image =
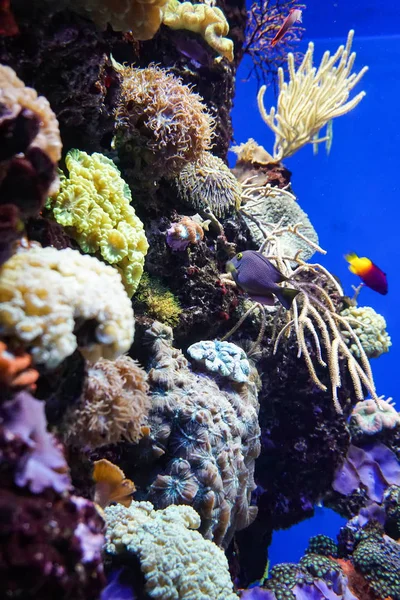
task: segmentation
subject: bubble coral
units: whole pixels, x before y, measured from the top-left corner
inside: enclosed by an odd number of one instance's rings
[[[133,502],[129,509],[119,505],[106,508],[105,512],[107,525],[105,550],[111,554],[118,554],[125,550],[136,555],[140,562],[142,571],[146,580],[145,590],[150,597],[162,600],[201,600],[208,598],[215,600],[237,600],[230,577],[227,560],[223,552],[214,543],[204,539],[197,530],[200,525],[200,518],[194,509],[188,506],[170,506],[161,510],[155,510],[151,502]]]
[[[239,209],[241,201],[241,185],[222,160],[207,151],[202,153],[196,161],[188,162],[181,170],[174,180],[180,200],[195,209],[202,210],[208,208],[218,217],[223,217],[233,210]]]
[[[350,425],[356,425],[364,433],[368,435],[373,435],[385,429],[392,429],[400,424],[400,417],[394,406],[390,402],[391,399],[385,400],[381,396],[378,403],[371,399],[368,399],[357,403],[354,408],[350,418]]]
[[[129,295],[132,296],[138,286],[143,270],[144,260],[148,247],[142,223],[136,215],[131,203],[132,199],[130,189],[121,177],[119,171],[113,161],[98,153],[89,154],[72,149],[67,155],[65,161],[69,174],[69,178],[62,176],[59,194],[51,200],[51,206],[54,216],[58,223],[68,228],[68,232],[79,244],[85,253],[94,253],[99,252],[105,261],[117,267]]]
[[[386,333],[386,320],[372,308],[368,306],[357,306],[344,309],[340,314],[345,317],[349,318],[350,325],[358,337],[369,359],[374,358],[389,351],[389,347],[392,345],[390,336]],[[352,354],[359,358],[360,354],[359,348],[353,342],[348,332],[343,331],[342,334],[348,345]]]
[[[200,33],[205,40],[217,53],[233,62],[233,41],[225,37],[229,31],[229,26],[225,16],[221,9],[206,3],[194,4],[190,2],[185,2],[181,3],[177,0],[168,0],[163,17],[163,24],[173,29],[183,29],[191,31],[195,33]]]
[[[0,332],[3,337],[10,338],[29,350],[34,363],[43,364],[48,368],[55,368],[78,347],[86,359],[94,361],[101,357],[114,358],[130,349],[134,332],[134,321],[131,303],[122,284],[120,276],[112,267],[105,265],[94,257],[84,256],[72,249],[59,250],[39,247],[16,254],[0,268]]]
[[[25,86],[10,67],[0,65],[0,188],[1,204],[15,204],[19,209],[22,216],[27,217],[39,212],[48,194],[57,192],[59,183],[56,171],[57,164],[61,157],[62,146],[57,119],[46,98],[39,96],[35,90]]]
[[[250,505],[250,498],[254,485],[254,463],[260,451],[257,392],[255,385],[249,382],[241,386],[225,379],[224,386],[218,380],[219,386],[209,374],[193,373],[182,353],[172,347],[172,329],[155,322],[146,333],[145,341],[152,349],[153,358],[149,377],[152,404],[147,423],[150,429],[149,435],[140,442],[136,449],[137,460],[131,476],[142,482],[142,491],[147,490],[147,498],[157,507],[164,507],[172,502],[176,504],[192,504],[202,517],[201,533],[219,544],[227,545],[236,530],[244,528],[253,521],[257,513],[257,508]],[[128,453],[127,460],[121,464],[129,477],[133,462]]]
[[[117,118],[115,144],[121,158],[131,167],[133,162],[133,172],[145,179],[151,176],[153,182],[164,176],[169,177],[176,175],[187,163],[198,159],[202,152],[209,149],[215,125],[214,120],[208,112],[199,95],[191,91],[190,87],[182,83],[180,79],[158,67],[152,66],[144,69],[117,66],[122,76],[121,98],[116,111]]]
[[[88,446],[93,449],[109,444],[115,444],[124,439],[136,444],[141,436],[141,430],[150,407],[150,401],[147,395],[149,387],[146,380],[146,373],[134,360],[127,356],[121,356],[114,361],[101,359],[88,367],[88,371],[80,401],[68,409],[63,421],[64,438],[67,444],[78,447]]]
[[[184,251],[191,244],[195,244],[202,240],[204,236],[204,232],[202,226],[198,223],[190,218],[191,217],[183,216],[179,222],[173,223],[167,231],[167,235],[166,240],[168,245],[175,251]]]
[[[243,349],[232,343],[224,341],[222,342],[217,340],[213,341],[201,341],[191,345],[187,351],[190,357],[195,361],[203,364],[208,371],[215,373],[239,383],[244,383],[248,381],[251,370],[247,356]]]

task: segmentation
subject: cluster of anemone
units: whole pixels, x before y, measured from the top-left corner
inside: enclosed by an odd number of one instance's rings
[[[146,372],[129,356],[120,356],[114,361],[102,359],[89,366],[81,398],[77,404],[68,409],[63,422],[64,437],[67,443],[72,446],[97,448],[109,444],[115,444],[124,440],[134,443],[139,441],[150,405]]]
[[[123,164],[127,164],[134,177],[150,177],[154,180],[176,176],[187,163],[198,160],[203,152],[210,149],[215,125],[213,117],[208,113],[201,97],[171,73],[155,66],[143,69],[118,66],[122,76],[121,98],[117,107],[115,145]]]

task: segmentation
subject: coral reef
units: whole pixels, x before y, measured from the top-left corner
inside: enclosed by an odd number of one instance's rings
[[[202,534],[220,544],[227,545],[236,530],[245,527],[255,519],[257,508],[250,505],[250,496],[254,486],[253,476],[255,460],[260,451],[257,415],[258,405],[255,384],[250,382],[238,391],[231,385],[216,381],[208,375],[193,373],[182,353],[172,347],[172,329],[156,323],[146,332],[146,343],[151,345],[153,353],[152,366],[148,376],[151,392],[151,407],[147,423],[151,432],[135,447],[122,449],[121,466],[129,478],[135,472],[134,479],[151,502],[159,509],[172,504],[191,504],[198,512],[202,521],[200,529]]]
[[[357,306],[344,309],[340,314],[348,319],[362,346],[368,358],[375,358],[389,351],[390,346],[392,345],[390,336],[386,333],[386,321],[383,316],[378,314],[374,309],[368,306]],[[348,343],[350,350],[355,356],[360,357],[359,347],[352,342],[348,332],[344,331],[343,334]]]
[[[63,419],[62,427],[65,441],[69,445],[80,447],[88,446],[94,449],[104,445],[117,443],[123,439],[137,443],[141,436],[141,430],[150,407],[150,401],[147,395],[149,389],[146,380],[146,374],[133,359],[127,356],[120,356],[114,362],[103,358],[89,366],[81,398],[78,403],[68,409]]]
[[[120,172],[112,161],[101,154],[95,153],[90,156],[84,152],[73,150],[67,154],[65,161],[70,177],[62,176],[59,194],[51,199],[50,206],[55,218],[78,243],[81,249],[86,253],[94,254],[98,252],[106,262],[115,266],[120,274],[129,296],[133,295],[137,288],[143,271],[144,260],[148,247],[142,224],[131,204],[132,198],[130,189],[120,176]]]
[[[0,269],[0,329],[2,336],[28,348],[34,362],[52,368],[56,367],[78,347],[87,359],[95,360],[101,357],[114,358],[128,350],[133,340],[134,326],[133,312],[119,275],[112,267],[106,266],[94,257],[84,256],[71,249],[59,250],[52,248],[33,248],[13,255]]]
[[[125,550],[138,556],[146,579],[145,588],[150,597],[162,600],[168,600],[213,598],[217,600],[234,600],[238,597],[234,592],[228,569],[228,564],[223,552],[213,543],[204,539],[197,530],[200,525],[200,518],[194,509],[188,506],[170,506],[161,510],[155,510],[151,502],[133,502],[130,508],[119,506],[110,507],[105,510],[107,525],[105,550],[109,553],[116,554]]]

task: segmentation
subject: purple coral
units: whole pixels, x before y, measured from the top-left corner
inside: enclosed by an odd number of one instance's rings
[[[400,465],[394,453],[386,446],[380,442],[360,448],[351,444],[344,463],[335,471],[335,478],[332,485],[334,490],[346,496],[350,494],[363,484],[367,489],[369,500],[376,502],[381,503],[383,499],[383,494],[389,485],[400,485]]]
[[[63,454],[52,435],[47,432],[47,424],[44,409],[44,403],[35,399],[27,391],[22,391],[11,400],[1,406],[1,414],[6,436],[10,439],[19,438],[25,445],[25,449],[18,464],[15,475],[15,483],[20,487],[28,487],[32,493],[40,493],[47,488],[51,488],[60,494],[70,488],[70,482],[68,474],[68,467]]]

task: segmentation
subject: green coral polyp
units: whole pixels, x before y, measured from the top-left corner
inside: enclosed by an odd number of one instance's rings
[[[99,253],[106,262],[116,267],[120,273],[128,295],[132,296],[136,290],[143,272],[144,260],[148,247],[143,225],[131,204],[132,199],[130,190],[113,161],[98,153],[90,154],[72,149],[67,155],[65,162],[70,176],[61,175],[60,194],[50,200],[50,207],[57,222],[67,228],[68,233],[74,238],[85,253]]]

